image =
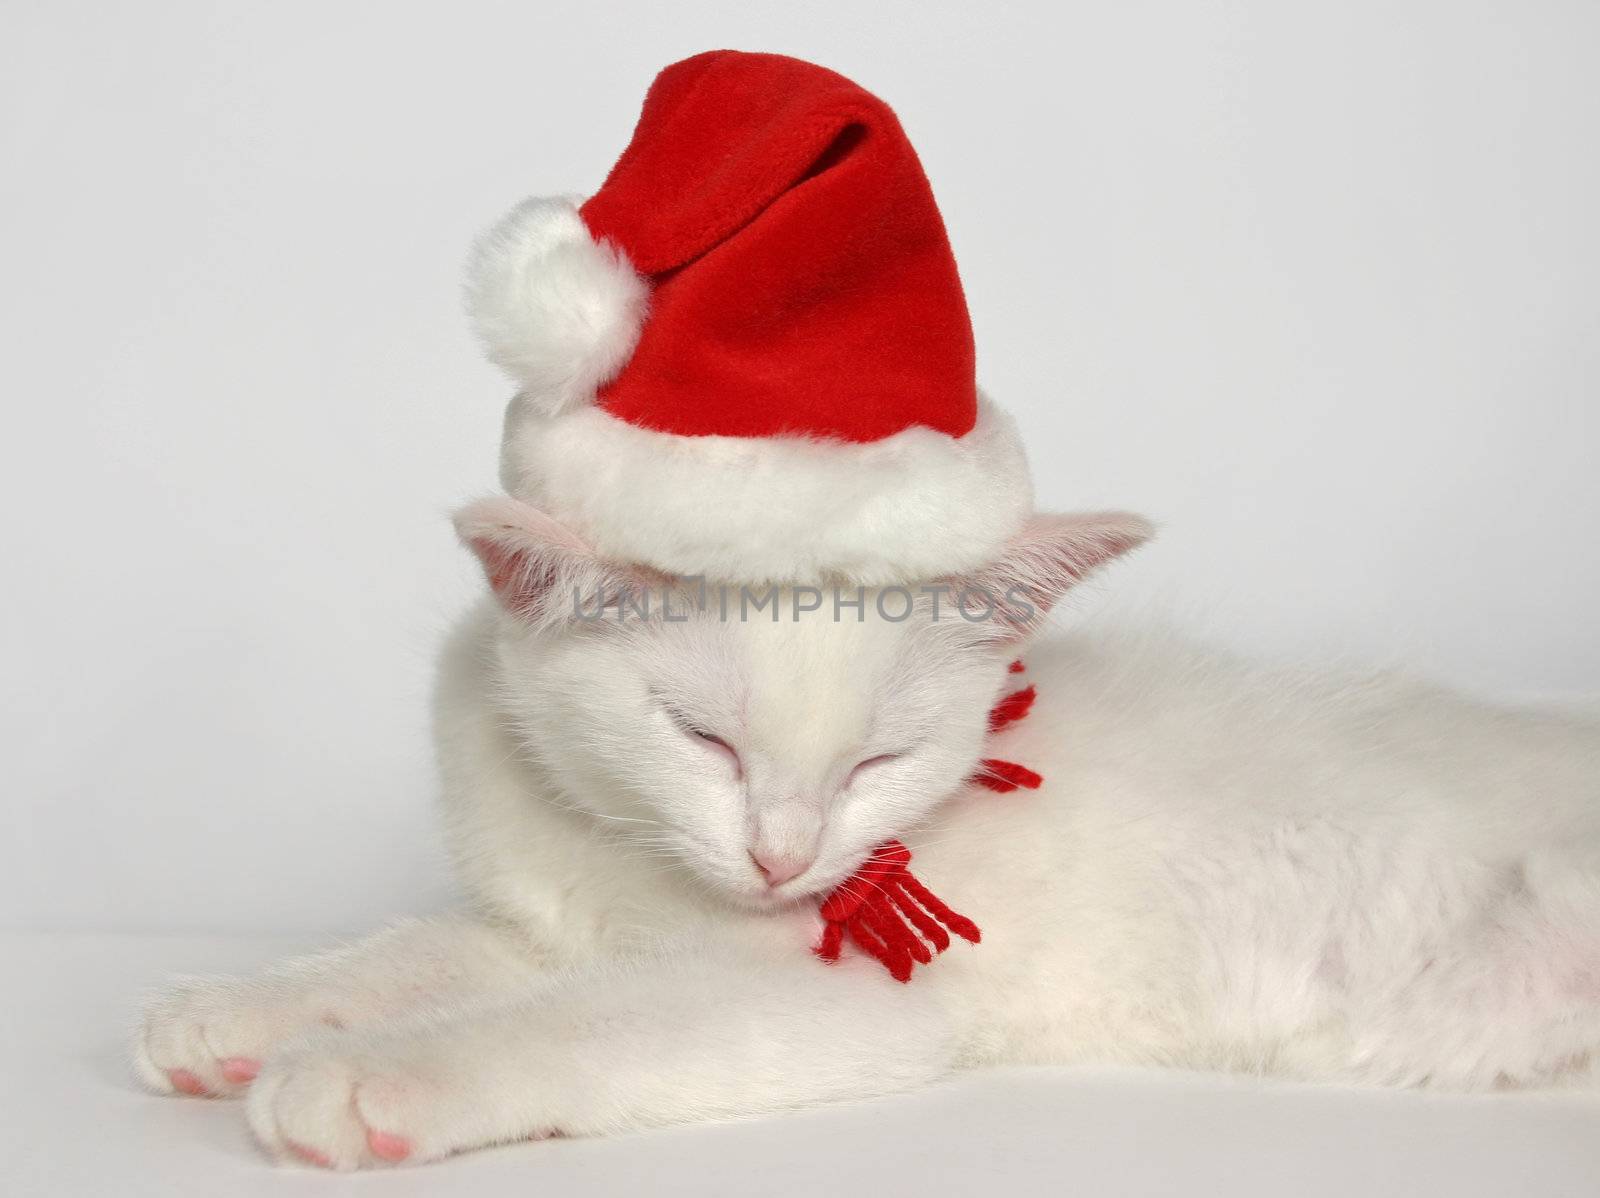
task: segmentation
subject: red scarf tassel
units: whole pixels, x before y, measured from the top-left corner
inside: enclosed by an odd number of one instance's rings
[[[882,963],[897,981],[909,982],[915,964],[926,964],[951,945],[950,933],[976,945],[982,936],[976,923],[956,912],[925,887],[909,870],[910,850],[896,839],[881,845],[856,872],[822,902],[823,933],[813,952],[827,963],[839,960],[846,937],[859,949]],[[985,758],[970,781],[998,793],[1039,787],[1043,779],[1035,772],[1015,762]],[[1037,695],[1032,685],[1002,696],[989,713],[989,731],[996,732],[1027,716]],[[1021,673],[1024,665],[1019,661],[1011,663],[1010,673]]]
[[[915,963],[926,964],[951,944],[949,932],[975,944],[982,936],[974,922],[952,911],[909,872],[910,851],[899,841],[892,840],[879,847],[858,872],[831,893],[822,905],[823,935],[814,952],[825,961],[838,960],[846,934],[857,948],[880,961],[898,981],[909,981]]]

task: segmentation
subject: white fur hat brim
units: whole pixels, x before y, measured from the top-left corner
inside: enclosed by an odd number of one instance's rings
[[[1031,482],[1019,436],[1008,414],[982,399],[977,426],[960,439],[918,426],[877,442],[858,444],[793,437],[763,438],[677,435],[639,428],[592,406],[552,415],[532,411],[520,396],[508,409],[502,459],[504,488],[583,534],[602,554],[679,575],[754,582],[803,582],[838,577],[873,586],[907,582],[971,570],[993,560],[1032,510]]]

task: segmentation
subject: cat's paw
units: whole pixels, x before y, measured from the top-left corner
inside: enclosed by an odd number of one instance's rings
[[[270,1053],[310,1028],[336,1026],[338,1018],[283,985],[229,978],[195,978],[179,982],[148,1006],[134,1045],[135,1068],[146,1085],[159,1092],[205,1097],[236,1096],[252,1083]]]
[[[440,1039],[424,1036],[348,1036],[311,1038],[268,1061],[252,1088],[247,1105],[248,1121],[256,1137],[269,1151],[324,1168],[343,1170],[434,1160],[466,1149],[518,1139],[541,1138],[550,1131],[528,1133],[498,1125],[518,1117],[513,1106],[498,1104],[496,1095]]]

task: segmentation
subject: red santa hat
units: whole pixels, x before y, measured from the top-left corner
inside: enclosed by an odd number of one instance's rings
[[[888,105],[835,72],[782,56],[716,50],[667,67],[651,85],[631,144],[589,200],[531,199],[517,207],[481,241],[467,282],[471,314],[491,356],[521,386],[507,413],[501,467],[505,489],[584,535],[601,554],[675,573],[741,581],[799,582],[841,577],[873,585],[910,581],[969,570],[991,560],[1032,509],[1027,465],[1013,422],[976,390],[970,318],[943,224],[917,156]]]

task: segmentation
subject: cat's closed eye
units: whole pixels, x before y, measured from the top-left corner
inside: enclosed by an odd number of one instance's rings
[[[742,761],[733,746],[718,736],[704,730],[690,726],[685,729],[689,736],[713,751],[731,764],[737,774],[742,775]]]
[[[899,759],[904,754],[898,753],[882,753],[868,758],[856,764],[852,769],[846,780],[846,787],[857,781],[860,776],[876,767],[884,765]]]
[[[742,775],[742,762],[736,749],[725,739],[698,725],[682,713],[664,702],[662,708],[674,726],[688,738],[712,751],[732,765],[736,772]]]
[[[685,730],[693,737],[730,753],[735,752],[730,744],[718,736],[699,728],[690,727]]]

